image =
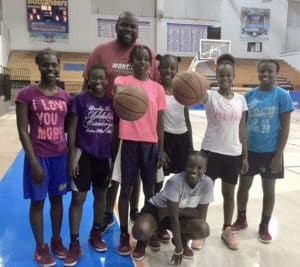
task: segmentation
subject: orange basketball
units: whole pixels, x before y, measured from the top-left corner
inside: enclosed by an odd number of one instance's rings
[[[148,106],[148,97],[144,90],[134,85],[126,85],[119,90],[115,95],[113,101],[113,106],[115,111],[119,117],[123,119],[128,121],[132,121],[136,120],[140,118],[144,115],[147,110]]]
[[[138,217],[132,228],[132,236],[137,240],[145,241],[149,240],[152,235],[153,235],[157,228],[157,224],[156,220],[151,214],[145,213]]]
[[[196,72],[188,71],[180,74],[176,76],[173,82],[173,93],[176,100],[183,105],[187,106],[191,106],[196,104],[200,102],[203,97],[204,97],[209,84],[206,77],[203,75]]]

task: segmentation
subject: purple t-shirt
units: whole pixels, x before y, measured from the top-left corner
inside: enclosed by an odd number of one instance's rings
[[[100,98],[93,96],[89,91],[84,91],[74,96],[72,100],[71,107],[71,112],[77,115],[78,119],[78,123],[76,135],[76,146],[82,149],[86,153],[92,155],[98,159],[110,158],[111,156],[112,133],[114,124],[117,123],[117,118],[113,110],[112,100],[109,96],[104,96]]]
[[[64,132],[64,123],[67,112],[68,105],[71,98],[64,90],[58,88],[58,93],[52,96],[46,96],[34,85],[30,85],[23,88],[19,93],[16,99],[16,103],[24,103],[28,104],[28,120],[30,128],[29,136],[35,153],[38,156],[48,157],[49,156],[57,156],[67,152],[67,147],[66,138]]]

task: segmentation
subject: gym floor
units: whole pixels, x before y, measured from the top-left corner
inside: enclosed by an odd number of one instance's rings
[[[215,181],[215,200],[209,207],[207,220],[211,229],[211,235],[207,239],[203,249],[195,252],[194,258],[190,260],[184,260],[181,266],[188,267],[204,266],[213,267],[280,267],[284,266],[295,267],[300,266],[300,254],[298,253],[300,245],[300,208],[300,202],[299,198],[300,190],[300,162],[298,157],[300,153],[300,110],[295,110],[292,114],[292,121],[289,139],[285,151],[285,179],[278,181],[276,185],[276,203],[270,225],[270,231],[273,237],[273,242],[267,245],[259,242],[257,236],[258,225],[260,220],[262,197],[260,178],[256,177],[250,192],[250,197],[248,207],[248,221],[249,227],[236,235],[240,242],[240,249],[235,252],[225,247],[220,237],[223,219],[222,200],[220,185],[220,180]],[[20,142],[18,138],[15,120],[15,112],[13,111],[0,117],[0,131],[1,135],[0,142],[0,177],[4,179],[0,183],[0,267],[38,266],[33,260],[34,242],[28,220],[28,209],[29,201],[25,201],[22,196],[22,162],[24,154],[21,150]],[[91,201],[87,201],[84,208],[84,214],[81,226],[81,244],[83,248],[83,255],[76,266],[94,266],[111,267],[116,266],[129,267],[135,265],[139,267],[162,266],[170,266],[168,262],[174,248],[171,244],[161,245],[161,250],[156,253],[147,248],[145,260],[133,263],[130,257],[125,257],[117,255],[117,249],[119,234],[118,223],[104,234],[104,238],[108,244],[110,250],[100,254],[93,251],[87,244],[88,234],[92,219],[91,209],[92,205]],[[195,149],[199,149],[206,125],[205,111],[190,111],[193,129],[194,143]],[[64,199],[65,207],[62,234],[65,245],[68,245],[69,237],[67,218],[67,211],[70,199],[69,195]],[[49,240],[50,230],[48,210],[50,205],[46,202],[45,211],[45,240]],[[56,266],[63,266],[59,259]],[[140,206],[144,200],[141,198]]]

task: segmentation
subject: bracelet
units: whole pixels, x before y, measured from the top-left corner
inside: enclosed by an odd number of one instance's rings
[[[181,251],[177,253],[174,249],[174,255],[178,256],[183,254],[183,248]]]

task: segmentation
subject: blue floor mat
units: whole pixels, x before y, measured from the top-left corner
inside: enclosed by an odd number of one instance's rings
[[[29,223],[28,212],[30,201],[23,199],[23,190],[22,179],[24,152],[21,151],[16,158],[4,176],[0,183],[0,267],[29,267],[38,265],[33,259],[33,255],[35,247],[35,243]],[[92,195],[89,191],[89,193],[84,206],[83,215],[80,228],[80,241],[83,254],[80,258],[76,266],[81,267],[97,266],[100,267],[133,267],[134,265],[130,256],[122,256],[118,254],[117,249],[119,241],[119,227],[117,222],[102,236],[108,246],[108,251],[101,253],[95,252],[88,244],[88,237],[92,222]],[[71,194],[69,193],[64,198],[64,215],[61,235],[65,245],[68,247],[69,241],[68,212]],[[47,199],[44,209],[44,230],[45,242],[49,242],[51,235],[51,230],[49,210],[49,203]],[[56,266],[63,266],[62,260],[56,259]]]

